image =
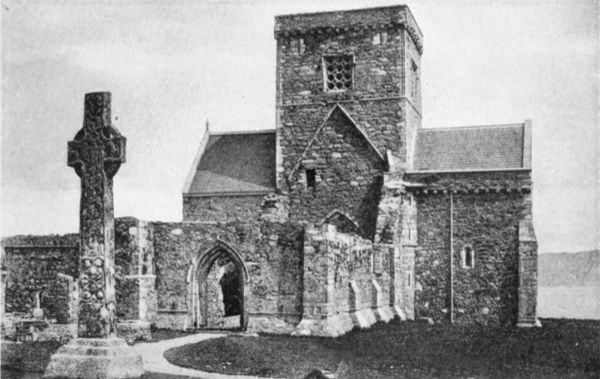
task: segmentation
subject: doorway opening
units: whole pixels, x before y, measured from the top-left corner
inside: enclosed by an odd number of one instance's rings
[[[247,272],[244,262],[236,251],[224,242],[219,241],[201,254],[196,263],[191,268],[188,284],[191,296],[191,328],[222,329],[245,329],[246,317],[245,318],[244,295],[245,283],[247,279]]]

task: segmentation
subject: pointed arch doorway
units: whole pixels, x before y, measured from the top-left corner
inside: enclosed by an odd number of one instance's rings
[[[189,269],[187,281],[188,287],[188,328],[195,329],[246,329],[247,319],[245,305],[245,290],[248,277],[248,272],[242,257],[235,249],[225,242],[218,240],[200,252]]]

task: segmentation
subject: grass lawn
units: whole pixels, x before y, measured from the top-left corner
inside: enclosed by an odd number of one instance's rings
[[[389,324],[378,324],[367,330],[354,331],[337,339],[272,335],[256,337],[234,335],[171,349],[165,353],[166,360],[177,365],[212,372],[232,374],[301,378],[315,368],[335,371],[340,366],[340,377],[347,378],[564,378],[600,377],[600,321],[578,322],[552,320],[545,322],[544,327],[529,329],[453,326],[394,321]]]

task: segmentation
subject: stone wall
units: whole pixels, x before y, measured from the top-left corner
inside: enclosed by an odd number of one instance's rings
[[[380,197],[382,181],[382,173],[385,168],[385,163],[360,132],[339,109],[335,109],[326,123],[303,155],[301,161],[290,182],[290,221],[319,223],[332,212],[337,210],[347,215],[358,223],[359,228],[358,233],[366,238],[373,238],[377,216],[377,208]],[[316,182],[313,189],[308,185],[306,171],[309,169],[314,170]]]
[[[381,283],[389,288],[388,276],[381,277],[386,266],[385,260],[376,263],[374,259],[383,258],[383,255],[375,256],[372,243],[360,237],[337,232],[333,225],[325,224],[319,230],[310,226],[306,229],[304,244],[303,306],[303,317],[293,334],[335,337],[344,334],[355,327],[366,328],[378,320],[389,321],[393,316],[389,302],[389,290],[383,293]]]
[[[154,224],[129,217],[115,220],[115,251],[117,306],[117,316],[122,319],[149,321],[154,320],[156,313],[155,272],[154,235]]]
[[[61,236],[16,236],[3,239],[2,243],[5,251],[5,262],[8,272],[5,298],[7,312],[29,312],[35,304],[36,293],[41,292],[41,305],[47,317],[62,323],[74,321],[73,311],[69,309],[76,301],[72,292],[76,290],[76,284],[78,279],[79,241],[78,233]],[[117,314],[119,318],[146,320],[151,318],[155,308],[156,296],[154,292],[153,234],[152,225],[134,218],[120,218],[115,220],[115,262],[117,301]],[[65,275],[73,279],[73,284],[65,280]],[[66,309],[63,304],[71,304]]]
[[[62,236],[53,235],[49,236],[16,236],[3,239],[2,244],[5,254],[5,264],[7,268],[7,273],[5,293],[5,312],[30,312],[36,305],[36,294],[39,294],[40,306],[46,310],[46,316],[50,318],[63,317],[56,313],[55,307],[49,306],[56,302],[60,302],[64,299],[54,291],[48,291],[51,285],[57,278],[57,274],[61,273],[74,277],[78,277],[78,235],[73,234]]]
[[[76,279],[66,274],[58,273],[53,281],[50,282],[45,292],[48,300],[43,302],[43,308],[47,316],[51,318],[55,318],[58,324],[67,324],[76,322],[78,315],[78,295]]]
[[[342,12],[332,12],[276,17],[277,58],[277,121],[278,159],[278,188],[291,194],[291,220],[317,223],[328,214],[338,208],[356,220],[363,230],[358,234],[369,239],[374,239],[377,221],[377,207],[380,197],[385,161],[379,166],[368,162],[373,153],[355,143],[350,150],[344,140],[360,133],[353,124],[336,116],[334,105],[339,104],[358,127],[364,131],[382,157],[386,157],[387,151],[392,151],[404,165],[407,160],[407,143],[414,139],[415,131],[420,125],[420,83],[413,74],[412,61],[419,67],[422,50],[422,37],[407,7],[398,6]],[[331,56],[352,56],[352,87],[342,91],[326,90],[327,69],[324,61]],[[317,189],[311,194],[306,185],[305,169],[316,169]],[[408,94],[407,85],[409,81],[415,89],[412,94]],[[359,135],[362,144],[367,144],[366,139]]]
[[[245,287],[245,304],[250,329],[268,331],[291,329],[300,320],[302,296],[302,260],[300,252],[302,248],[302,227],[298,225],[263,222],[264,223],[248,223],[234,222],[211,224],[185,223],[154,223],[154,245],[156,269],[156,285],[158,306],[157,325],[182,328],[192,325],[192,295],[190,282],[194,277],[193,271],[195,266],[207,254],[224,244],[234,250],[248,271]]]
[[[418,208],[418,247],[416,251],[415,273],[416,277],[415,310],[417,317],[428,317],[441,322],[449,322],[451,309],[450,302],[453,298],[453,320],[458,323],[473,323],[511,325],[516,323],[517,315],[519,280],[519,221],[530,211],[526,199],[529,195],[515,192],[495,192],[489,193],[477,193],[417,194]],[[474,268],[464,268],[461,261],[461,250],[468,245],[474,250]],[[450,241],[453,241],[453,260],[452,273],[450,267]],[[453,283],[452,289],[449,282],[452,275]],[[453,203],[451,215],[451,195]],[[451,217],[453,232],[451,236]]]
[[[528,327],[537,325],[537,282],[538,272],[537,243],[531,219],[525,219],[520,221],[519,228],[519,274],[518,325]]]
[[[213,196],[209,197],[187,196],[183,196],[183,221],[190,222],[224,222],[254,220],[260,215],[262,202],[265,195],[246,195],[242,196]]]

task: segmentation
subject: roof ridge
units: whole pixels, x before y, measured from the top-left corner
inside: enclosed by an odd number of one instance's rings
[[[211,130],[210,135],[211,136],[235,135],[256,134],[268,134],[275,133],[277,129],[257,129],[259,130],[233,131],[226,131],[214,133]]]
[[[421,128],[418,130],[419,132],[426,131],[435,131],[444,130],[444,131],[448,130],[452,131],[453,130],[476,129],[486,129],[501,128],[522,127],[526,124],[523,121],[522,123],[498,124],[481,125],[463,126],[435,127],[437,128]]]

